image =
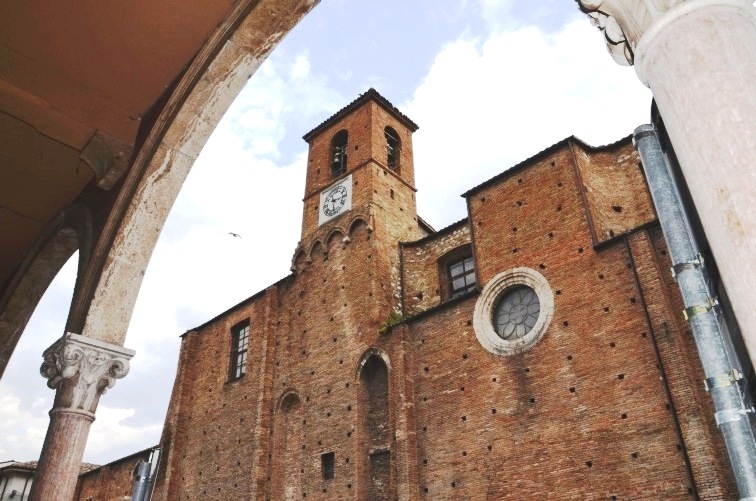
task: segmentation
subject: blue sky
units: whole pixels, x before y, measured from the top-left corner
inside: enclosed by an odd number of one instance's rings
[[[650,97],[631,69],[618,66],[607,55],[602,36],[569,0],[388,1],[324,0],[289,35],[255,75],[221,122],[195,165],[173,209],[150,263],[125,344],[137,351],[130,374],[102,397],[85,454],[85,462],[104,463],[158,443],[174,377],[179,346],[179,335],[288,274],[292,255],[299,238],[307,147],[302,136],[372,86],[421,126],[413,137],[419,215],[439,229],[465,216],[461,193],[572,133],[594,145],[612,142],[631,133],[636,126],[648,122]],[[39,456],[54,395],[38,372],[42,351],[61,335],[75,278],[75,267],[70,262],[51,285],[27,328],[0,385],[0,459],[30,460]]]

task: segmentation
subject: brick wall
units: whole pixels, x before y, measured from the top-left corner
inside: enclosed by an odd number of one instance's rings
[[[416,242],[405,243],[401,246],[403,283],[403,303],[407,315],[413,315],[437,306],[441,303],[445,285],[446,273],[444,256],[452,251],[470,243],[470,232],[467,220],[463,220],[430,236]]]
[[[90,471],[79,476],[75,498],[80,501],[121,500],[130,500],[132,494],[135,478],[135,473],[140,462],[150,460],[151,450],[148,449],[107,464]]]
[[[664,270],[668,263],[629,141],[594,150],[573,139],[564,141],[468,193],[469,218],[419,242],[398,244],[419,238],[409,159],[403,158],[399,175],[381,165],[384,124],[400,129],[395,117],[370,100],[311,141],[307,189],[312,199],[333,180],[323,175],[330,132],[350,128],[350,163],[355,181],[353,210],[320,227],[307,199],[302,239],[295,253],[293,274],[184,336],[178,372],[163,438],[164,459],[155,499],[352,499],[365,497],[399,499],[525,499],[548,496],[572,499],[727,498],[734,493],[707,397],[700,388],[701,370],[684,323],[678,318],[679,295]],[[554,315],[544,337],[528,351],[507,357],[491,354],[478,343],[472,321],[478,292],[448,302],[441,291],[439,262],[449,251],[469,243],[475,256],[478,285],[483,287],[500,272],[517,267],[532,268],[545,277],[554,295]],[[227,380],[232,327],[248,318],[251,328],[247,374],[238,380]],[[333,454],[334,479],[323,478],[323,454]],[[403,301],[406,317],[400,324],[387,328]],[[605,191],[617,183],[622,188],[610,198]],[[402,155],[411,153],[410,142],[403,139]],[[353,165],[364,152],[366,160],[360,167]]]
[[[638,279],[638,285],[648,313],[649,334],[653,336],[658,353],[659,363],[663,369],[664,379],[669,389],[668,407],[677,416],[682,445],[686,450],[697,487],[697,494],[702,499],[725,499],[736,498],[737,490],[730,469],[720,467],[728,462],[721,440],[721,435],[711,417],[715,414],[710,396],[703,389],[703,372],[691,331],[682,314],[683,304],[671,272],[671,263],[660,227],[635,233],[628,238],[628,247],[631,251]]]
[[[646,188],[638,156],[630,142],[626,139],[613,148],[608,148],[602,151],[592,151],[578,142],[573,142],[570,147],[574,153],[579,179],[583,186],[583,195],[588,205],[588,214],[592,227],[595,243],[606,241],[655,219],[655,213],[649,192]]]
[[[266,374],[268,359],[267,345],[274,327],[269,302],[276,296],[274,288],[257,295],[204,327],[188,333],[184,336],[178,372],[161,444],[164,456],[161,466],[160,480],[156,488],[156,499],[190,499],[212,497],[250,498],[256,489],[256,483],[251,481],[263,449],[267,447],[268,424],[265,419],[270,413],[269,404],[270,378]],[[250,335],[246,375],[230,381],[229,372],[232,327],[246,320],[250,322]]]

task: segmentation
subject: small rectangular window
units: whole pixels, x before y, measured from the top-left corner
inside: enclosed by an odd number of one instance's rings
[[[330,480],[334,479],[335,467],[335,452],[328,452],[321,455],[321,465],[323,480]]]
[[[451,292],[450,297],[455,298],[475,289],[476,287],[476,282],[473,256],[468,256],[464,258],[453,262],[448,266],[449,274],[450,288]]]
[[[230,381],[241,377],[246,373],[246,369],[248,352],[249,330],[249,322],[235,326],[232,330],[232,340],[230,358],[229,377]]]

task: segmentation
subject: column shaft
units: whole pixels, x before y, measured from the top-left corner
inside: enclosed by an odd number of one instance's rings
[[[53,409],[50,413],[50,422],[43,448],[43,453],[38,463],[29,499],[33,501],[56,500],[69,500],[74,498],[81,463],[90,427],[94,417],[85,413]]]
[[[651,88],[681,166],[741,329],[751,359],[756,366],[756,317],[753,313],[753,285],[756,281],[756,127],[756,11],[748,2],[734,1],[690,0],[677,6],[659,18],[642,36],[635,51],[635,66],[639,77]]]
[[[134,351],[121,346],[89,338],[73,333],[66,333],[43,353],[44,361],[40,369],[41,374],[48,379],[48,386],[56,390],[55,400],[50,415],[50,422],[30,495],[32,501],[62,500],[71,500],[75,493],[81,463],[90,427],[101,395],[114,386],[116,380],[128,375],[129,361],[134,356]]]

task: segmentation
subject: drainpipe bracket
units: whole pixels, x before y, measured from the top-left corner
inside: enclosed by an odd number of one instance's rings
[[[742,419],[746,414],[755,412],[753,408],[742,408],[738,409],[734,408],[721,410],[715,413],[715,419],[718,427],[725,423],[738,421]]]
[[[709,392],[714,389],[731,385],[743,379],[743,374],[736,369],[732,369],[734,370],[715,376],[704,379],[704,385],[707,392]],[[728,411],[720,411],[723,412],[730,412]]]
[[[683,271],[690,270],[702,267],[704,260],[703,256],[699,252],[694,259],[690,261],[682,262],[672,265],[671,271],[672,277],[676,279],[677,275]]]
[[[692,306],[688,307],[683,310],[683,315],[685,320],[689,322],[691,318],[697,315],[706,313],[710,311],[719,304],[718,299],[709,297],[706,304]]]

